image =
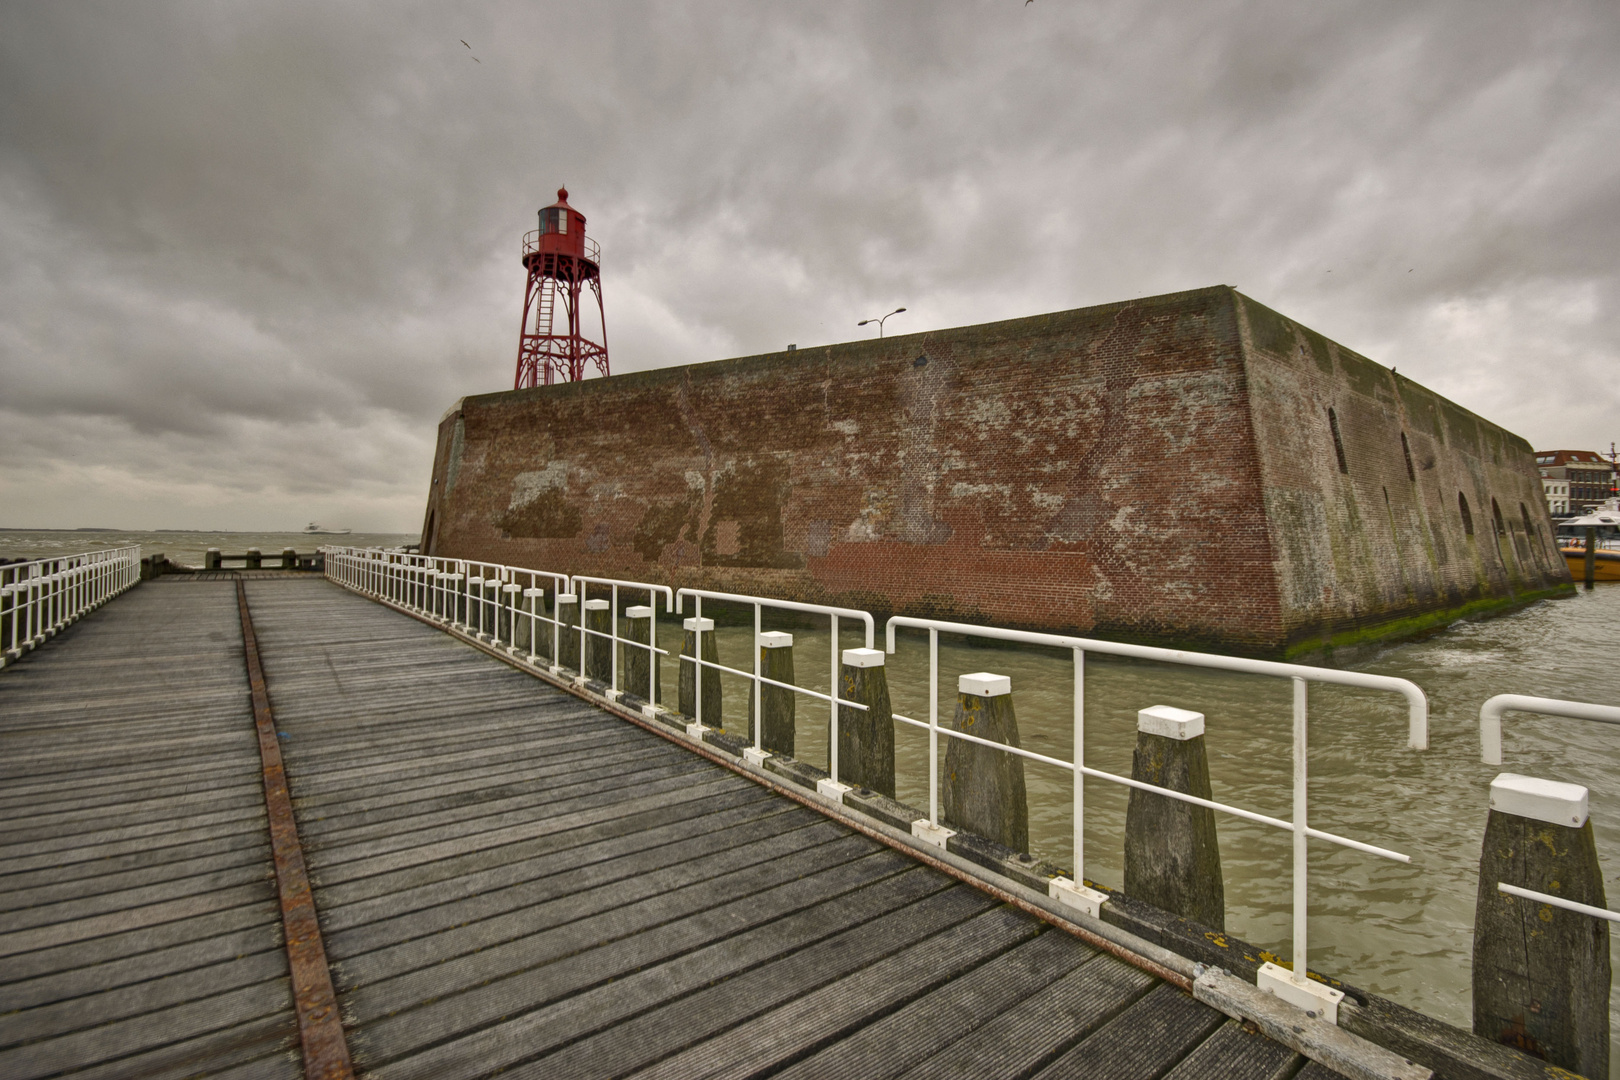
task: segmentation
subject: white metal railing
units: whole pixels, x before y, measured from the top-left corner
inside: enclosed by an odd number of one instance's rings
[[[1419,750],[1427,748],[1427,700],[1421,689],[1409,681],[1393,677],[1064,636],[898,616],[887,620],[885,651],[895,653],[897,627],[927,630],[929,642],[929,716],[926,722],[894,713],[894,719],[929,731],[929,823],[937,830],[939,791],[939,735],[959,739],[1072,772],[1073,886],[1084,882],[1084,778],[1089,777],[1153,793],[1293,833],[1293,981],[1304,986],[1307,980],[1308,839],[1314,838],[1400,862],[1410,862],[1409,856],[1310,827],[1308,823],[1307,686],[1316,682],[1401,693],[1408,701],[1408,746]],[[1289,679],[1293,688],[1293,767],[1292,820],[1285,820],[1170,790],[1084,765],[1084,681],[1086,653],[1091,653]],[[1073,666],[1073,762],[940,727],[938,715],[938,637],[941,632],[1071,650]]]
[[[584,673],[588,637],[606,637],[610,643],[610,687],[617,695],[626,689],[620,685],[619,655],[621,646],[646,650],[648,654],[648,685],[644,700],[656,705],[659,682],[659,658],[670,653],[657,647],[657,597],[663,596],[665,614],[680,610],[669,586],[576,574],[572,579],[580,605],[580,671]],[[649,641],[645,643],[619,636],[620,589],[647,593],[651,610],[649,618]],[[585,612],[589,588],[593,585],[609,587],[610,630],[605,634],[589,628]]]
[[[694,680],[697,685],[694,721],[702,726],[702,703],[701,670],[707,667],[749,679],[753,682],[751,726],[753,749],[762,753],[762,687],[768,685],[827,702],[829,713],[829,781],[840,788],[838,753],[838,707],[843,706],[867,712],[866,704],[843,700],[837,694],[841,662],[839,623],[840,617],[860,620],[864,623],[866,648],[873,648],[875,625],[870,613],[853,609],[691,588],[684,588],[677,593],[677,612],[682,611],[685,597],[694,597],[695,603],[694,656],[681,655],[680,660],[694,663]],[[764,608],[829,616],[830,652],[829,694],[825,694],[765,677],[760,670],[762,612]],[[753,648],[753,671],[746,672],[702,659],[702,603],[705,598],[717,601],[752,606],[754,617]]]
[[[1084,779],[1088,777],[1156,794],[1290,832],[1293,837],[1293,979],[1303,985],[1307,968],[1308,839],[1316,839],[1400,862],[1411,862],[1408,855],[1311,827],[1308,812],[1308,685],[1313,682],[1398,693],[1408,702],[1408,747],[1421,750],[1428,746],[1428,705],[1422,690],[1409,680],[1372,674],[925,619],[894,617],[887,622],[885,652],[895,653],[897,628],[926,630],[929,637],[929,718],[925,721],[894,712],[892,719],[930,732],[929,827],[939,831],[939,737],[943,734],[1073,773],[1073,854],[1075,886],[1084,881]],[[703,589],[677,590],[642,582],[542,571],[482,562],[366,549],[326,547],[326,576],[347,586],[411,610],[466,635],[500,645],[500,628],[530,620],[530,663],[540,667],[534,650],[539,624],[551,626],[552,672],[559,671],[558,648],[565,632],[579,635],[579,672],[586,668],[587,644],[593,636],[612,642],[612,690],[620,692],[619,647],[645,649],[649,654],[649,681],[656,687],[658,657],[671,655],[656,645],[656,610],[648,643],[625,638],[618,633],[622,591],[645,592],[653,603],[662,594],[665,612],[684,613],[685,597],[693,597],[696,618],[701,619],[703,600],[753,606],[755,628],[752,672],[702,659],[702,622],[695,623],[693,655],[678,657],[693,664],[696,721],[701,725],[702,671],[710,669],[748,679],[754,688],[751,724],[755,754],[761,753],[761,687],[772,686],[827,702],[829,711],[829,775],[838,787],[837,710],[841,706],[865,710],[865,704],[842,699],[838,692],[840,669],[838,619],[853,618],[863,622],[868,649],[876,628],[869,612]],[[1087,652],[1291,680],[1293,692],[1293,778],[1291,819],[1286,820],[1095,769],[1084,764],[1084,677]],[[1071,650],[1074,664],[1074,762],[941,727],[938,712],[938,637],[940,632]],[[830,694],[767,678],[760,670],[759,646],[762,611],[768,608],[830,617]],[[606,631],[588,627],[583,603],[591,587],[608,589],[612,614]],[[552,583],[555,603],[551,617],[543,614],[541,579]],[[575,619],[564,619],[556,607],[577,603]]]
[[[1523,712],[1616,725],[1620,725],[1620,707],[1511,694],[1493,696],[1482,705],[1480,713],[1481,758],[1484,764],[1502,765],[1502,718],[1509,711]],[[1500,892],[1586,915],[1620,923],[1620,913],[1520,887],[1498,882],[1497,887]]]
[[[129,546],[0,565],[0,668],[20,657],[24,652],[36,647],[84,614],[136,584],[140,577],[140,546]]]

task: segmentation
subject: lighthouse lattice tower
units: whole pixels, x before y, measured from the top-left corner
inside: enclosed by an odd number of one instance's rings
[[[593,362],[602,377],[610,374],[600,284],[600,257],[598,245],[585,237],[585,217],[567,203],[567,189],[558,189],[558,202],[539,211],[539,228],[523,237],[522,262],[528,272],[514,389],[584,380],[586,365]],[[583,334],[581,297],[587,285],[597,304],[600,343]]]

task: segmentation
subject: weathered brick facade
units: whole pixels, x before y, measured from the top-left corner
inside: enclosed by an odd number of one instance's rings
[[[442,420],[423,536],[425,551],[528,566],[1115,638],[1278,655],[1414,629],[1447,618],[1568,588],[1569,572],[1554,546],[1531,450],[1524,441],[1224,286],[1031,318],[465,398]],[[1473,533],[1464,527],[1459,495],[1468,503]]]

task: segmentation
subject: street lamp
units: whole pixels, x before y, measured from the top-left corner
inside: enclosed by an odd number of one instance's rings
[[[880,328],[880,339],[883,335],[884,323],[887,318],[907,310],[905,307],[900,307],[880,318],[873,318],[860,321],[857,325],[864,326],[870,323],[877,322]]]

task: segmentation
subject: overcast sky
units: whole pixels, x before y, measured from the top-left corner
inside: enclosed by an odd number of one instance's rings
[[[281,529],[315,519],[360,530],[418,530],[438,417],[460,396],[511,387],[523,286],[518,241],[563,183],[601,245],[611,362],[619,372],[860,338],[855,322],[904,304],[891,333],[971,324],[1225,282],[1547,448],[1608,448],[1620,425],[1620,4],[1339,0],[1138,2],[594,3],[17,3],[0,1],[0,526]]]

